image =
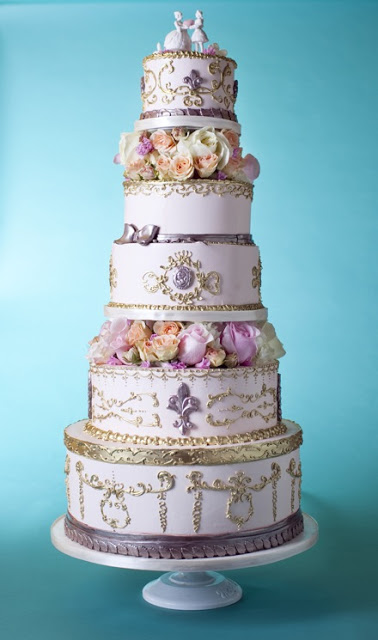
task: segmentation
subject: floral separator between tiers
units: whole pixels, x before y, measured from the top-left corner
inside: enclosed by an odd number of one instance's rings
[[[93,550],[130,556],[149,558],[161,558],[186,559],[219,557],[239,555],[277,547],[291,540],[303,531],[303,517],[300,510],[284,520],[270,527],[258,530],[250,534],[243,533],[224,536],[192,536],[188,537],[178,536],[164,536],[160,537],[143,535],[128,536],[107,532],[89,527],[80,523],[68,513],[65,519],[65,532],[67,537],[73,541]]]

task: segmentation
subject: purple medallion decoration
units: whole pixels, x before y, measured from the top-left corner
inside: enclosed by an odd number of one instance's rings
[[[187,267],[182,265],[177,270],[173,278],[173,282],[176,287],[181,290],[187,289],[191,286],[193,279],[193,273],[191,269]]]
[[[199,400],[196,398],[190,395],[190,391],[188,385],[182,382],[178,389],[177,395],[169,397],[167,408],[172,410],[178,413],[179,417],[172,425],[180,431],[181,435],[185,435],[185,432],[190,430],[194,426],[189,417],[190,413],[199,409]]]

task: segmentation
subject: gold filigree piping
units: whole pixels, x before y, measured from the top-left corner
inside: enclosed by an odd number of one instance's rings
[[[104,430],[87,421],[83,431],[95,438],[103,441],[137,445],[176,446],[184,447],[191,446],[212,446],[238,444],[257,441],[267,439],[287,433],[287,428],[285,424],[281,423],[274,426],[250,432],[222,436],[184,437],[180,438],[153,436],[148,435],[144,436],[133,434],[124,434],[108,430]]]
[[[183,448],[179,449],[169,448],[159,449],[135,446],[119,448],[86,441],[72,436],[65,429],[64,440],[66,448],[73,453],[91,459],[114,464],[140,464],[150,466],[212,465],[232,464],[272,458],[290,453],[298,448],[302,443],[302,430],[298,427],[294,433],[274,440],[269,440],[246,444],[213,448]]]
[[[142,63],[144,66],[144,63],[151,60],[162,59],[180,59],[184,58],[197,59],[210,59],[214,60],[226,61],[233,64],[236,70],[237,64],[235,60],[231,58],[214,54],[192,51],[168,51],[164,52],[155,52],[143,58]]]
[[[221,419],[217,419],[211,414],[206,414],[206,420],[209,425],[216,427],[228,427],[241,419],[251,419],[256,416],[258,416],[267,423],[277,415],[277,389],[274,387],[268,387],[264,382],[261,391],[253,394],[241,394],[233,391],[230,387],[224,392],[217,394],[208,394],[207,408],[213,407],[215,403],[222,402],[227,398],[237,398],[243,404],[254,404],[259,401],[261,403],[249,410],[235,404],[218,411],[224,412],[239,413],[233,417],[226,417]],[[265,410],[271,408],[270,413],[266,414]],[[271,396],[271,402],[266,400]]]
[[[265,308],[261,302],[241,305],[233,305],[229,304],[219,305],[169,305],[137,304],[129,304],[110,301],[107,306],[109,307],[127,309],[136,309],[156,311],[232,311],[249,311],[263,309]]]
[[[70,494],[69,477],[70,473],[71,461],[69,456],[67,453],[65,460],[64,471],[65,475],[65,479],[66,493],[68,507],[69,511],[71,507],[71,498]]]
[[[135,401],[142,402],[143,398],[151,398],[152,402],[152,407],[158,407],[159,403],[156,392],[147,392],[137,393],[131,391],[129,397],[123,400],[119,400],[115,398],[106,398],[104,390],[99,389],[93,385],[92,388],[92,419],[101,422],[115,418],[137,427],[162,427],[160,416],[156,413],[152,413],[150,422],[145,421],[141,413],[146,413],[145,409],[134,408],[130,406],[125,406]]]
[[[251,376],[257,377],[259,375],[277,373],[279,362],[275,360],[268,363],[251,367],[237,367],[229,369],[225,368],[203,369],[190,368],[181,370],[172,370],[159,367],[147,368],[110,365],[102,365],[90,364],[90,372],[98,375],[115,377],[122,376],[126,379],[128,378],[153,380],[158,379],[164,381],[173,380],[171,379],[193,381],[197,379],[230,379],[236,380],[242,378],[247,381]]]
[[[224,181],[204,179],[191,179],[185,182],[150,180],[137,181],[129,180],[123,183],[125,195],[138,195],[142,194],[148,196],[152,194],[167,197],[173,194],[180,195],[184,197],[194,194],[204,196],[211,194],[220,196],[231,195],[237,198],[241,196],[252,200],[253,194],[253,184],[245,182],[240,182],[236,180],[224,180]]]
[[[113,262],[113,257],[111,254],[109,264],[109,283],[111,291],[117,287],[117,281],[118,273],[116,268],[114,267]]]
[[[291,476],[291,513],[293,513],[295,508],[295,485],[298,480],[298,502],[300,505],[301,497],[301,481],[302,475],[301,464],[299,461],[297,467],[296,461],[293,457],[290,461],[288,469],[285,471]]]
[[[163,273],[158,275],[151,271],[144,274],[142,279],[145,290],[149,293],[153,294],[159,291],[164,295],[168,296],[172,302],[178,302],[185,306],[190,305],[196,300],[202,301],[202,291],[206,291],[213,295],[220,295],[220,273],[213,271],[206,273],[201,270],[201,264],[200,260],[193,260],[191,251],[185,250],[176,252],[173,256],[168,257],[167,264],[159,266]],[[180,267],[184,267],[188,273],[190,273],[195,285],[193,289],[184,293],[180,291],[175,291],[170,283],[172,272]],[[185,288],[192,285],[188,283]]]
[[[247,475],[243,471],[239,471],[229,478],[227,483],[220,479],[216,479],[210,484],[203,479],[203,473],[199,471],[192,471],[187,477],[191,483],[187,488],[187,492],[194,492],[194,502],[192,514],[193,530],[197,533],[200,527],[202,511],[202,491],[206,490],[213,491],[229,491],[229,497],[226,504],[226,510],[225,517],[235,524],[238,530],[251,519],[254,513],[253,499],[252,493],[261,491],[270,484],[272,487],[272,506],[273,520],[276,521],[277,511],[277,485],[281,475],[281,468],[277,463],[273,462],[271,466],[272,474],[268,477],[262,475],[259,482],[252,485],[252,478]],[[241,503],[246,503],[247,511],[244,516],[239,512],[233,512],[233,506],[238,505],[240,510]]]

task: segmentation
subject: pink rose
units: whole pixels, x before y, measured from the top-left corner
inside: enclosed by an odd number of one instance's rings
[[[260,173],[260,165],[257,159],[252,154],[247,154],[243,160],[243,170],[248,179],[252,182],[257,179]]]
[[[162,154],[164,155],[159,155],[155,163],[156,169],[160,178],[164,179],[168,178],[169,174],[170,166],[170,160],[169,156]]]
[[[221,132],[226,138],[230,144],[233,149],[239,147],[239,134],[236,132],[232,130],[227,129],[223,129]]]
[[[261,332],[255,327],[246,322],[228,322],[223,332],[221,338],[221,343],[226,352],[230,354],[237,353],[238,363],[242,365],[248,366],[257,353],[257,343],[256,339]]]
[[[213,153],[209,153],[205,155],[194,157],[194,166],[200,177],[203,178],[209,177],[215,170],[217,166],[219,158],[217,154]]]
[[[194,323],[180,333],[179,336],[180,341],[179,348],[178,359],[188,365],[194,365],[202,361],[207,349],[207,344],[213,341],[213,336],[206,328],[203,324],[198,323]]]

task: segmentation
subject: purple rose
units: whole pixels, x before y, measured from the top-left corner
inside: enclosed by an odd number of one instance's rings
[[[139,144],[136,148],[136,152],[141,156],[143,157],[147,155],[154,150],[154,147],[152,143],[147,137],[143,136]]]
[[[252,182],[257,179],[260,173],[260,165],[257,159],[252,154],[247,154],[243,160],[243,170],[248,179]]]
[[[194,365],[200,363],[206,352],[207,344],[214,340],[213,336],[202,323],[196,323],[191,325],[186,329],[182,331],[179,335],[180,342],[179,346],[178,359],[188,365]]]
[[[245,366],[248,366],[256,355],[257,351],[257,343],[256,339],[261,332],[255,327],[246,322],[228,322],[223,332],[221,338],[221,342],[222,346],[228,354],[237,353],[238,363]]]

